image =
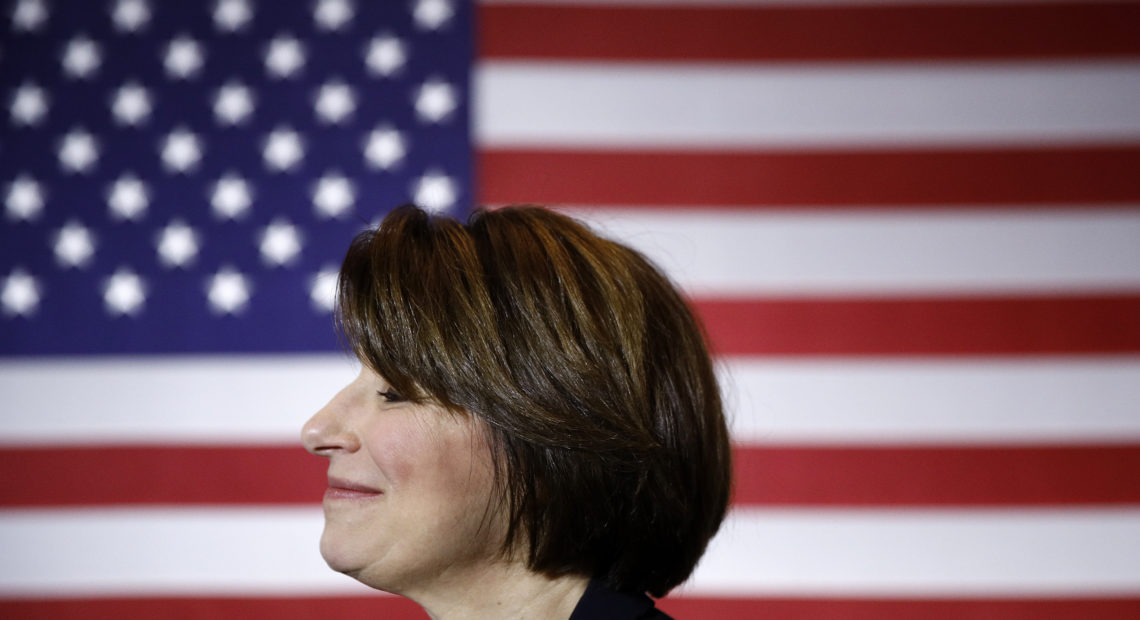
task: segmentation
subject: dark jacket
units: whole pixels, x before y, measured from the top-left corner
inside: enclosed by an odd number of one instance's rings
[[[604,587],[600,582],[592,580],[574,610],[569,620],[673,620],[669,616],[656,609],[652,600],[647,595],[633,595],[615,592]]]

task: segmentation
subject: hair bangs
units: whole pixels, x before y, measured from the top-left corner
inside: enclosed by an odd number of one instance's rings
[[[480,321],[486,319],[488,302],[482,284],[479,260],[466,229],[453,219],[433,217],[406,205],[390,212],[378,228],[363,231],[352,241],[340,271],[337,289],[337,325],[344,341],[360,361],[382,376],[401,395],[412,400],[432,399],[450,408],[462,408],[464,388],[479,371],[473,355],[478,347]]]

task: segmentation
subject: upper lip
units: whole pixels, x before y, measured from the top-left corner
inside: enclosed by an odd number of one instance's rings
[[[328,479],[328,483],[331,488],[336,488],[368,493],[381,493],[382,490],[342,478],[330,476]]]

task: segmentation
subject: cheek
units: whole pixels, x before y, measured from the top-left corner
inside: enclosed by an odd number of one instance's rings
[[[405,491],[415,495],[415,502],[436,502],[442,494],[452,506],[468,508],[474,499],[484,504],[489,497],[492,475],[489,451],[479,435],[466,422],[437,419],[425,423],[422,419],[404,418],[390,420],[382,427],[378,427],[368,434],[368,446],[369,456],[393,492]]]
[[[380,430],[373,434],[369,442],[369,456],[383,475],[387,483],[398,489],[412,479],[417,470],[416,459],[422,460],[430,446],[426,445],[415,429],[406,427],[406,425],[396,425],[392,427]]]

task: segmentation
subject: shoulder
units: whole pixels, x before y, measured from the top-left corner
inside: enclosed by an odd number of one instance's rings
[[[608,589],[598,581],[592,580],[573,612],[569,620],[673,620],[670,617],[656,608],[652,599],[643,594],[637,595],[615,592]]]

